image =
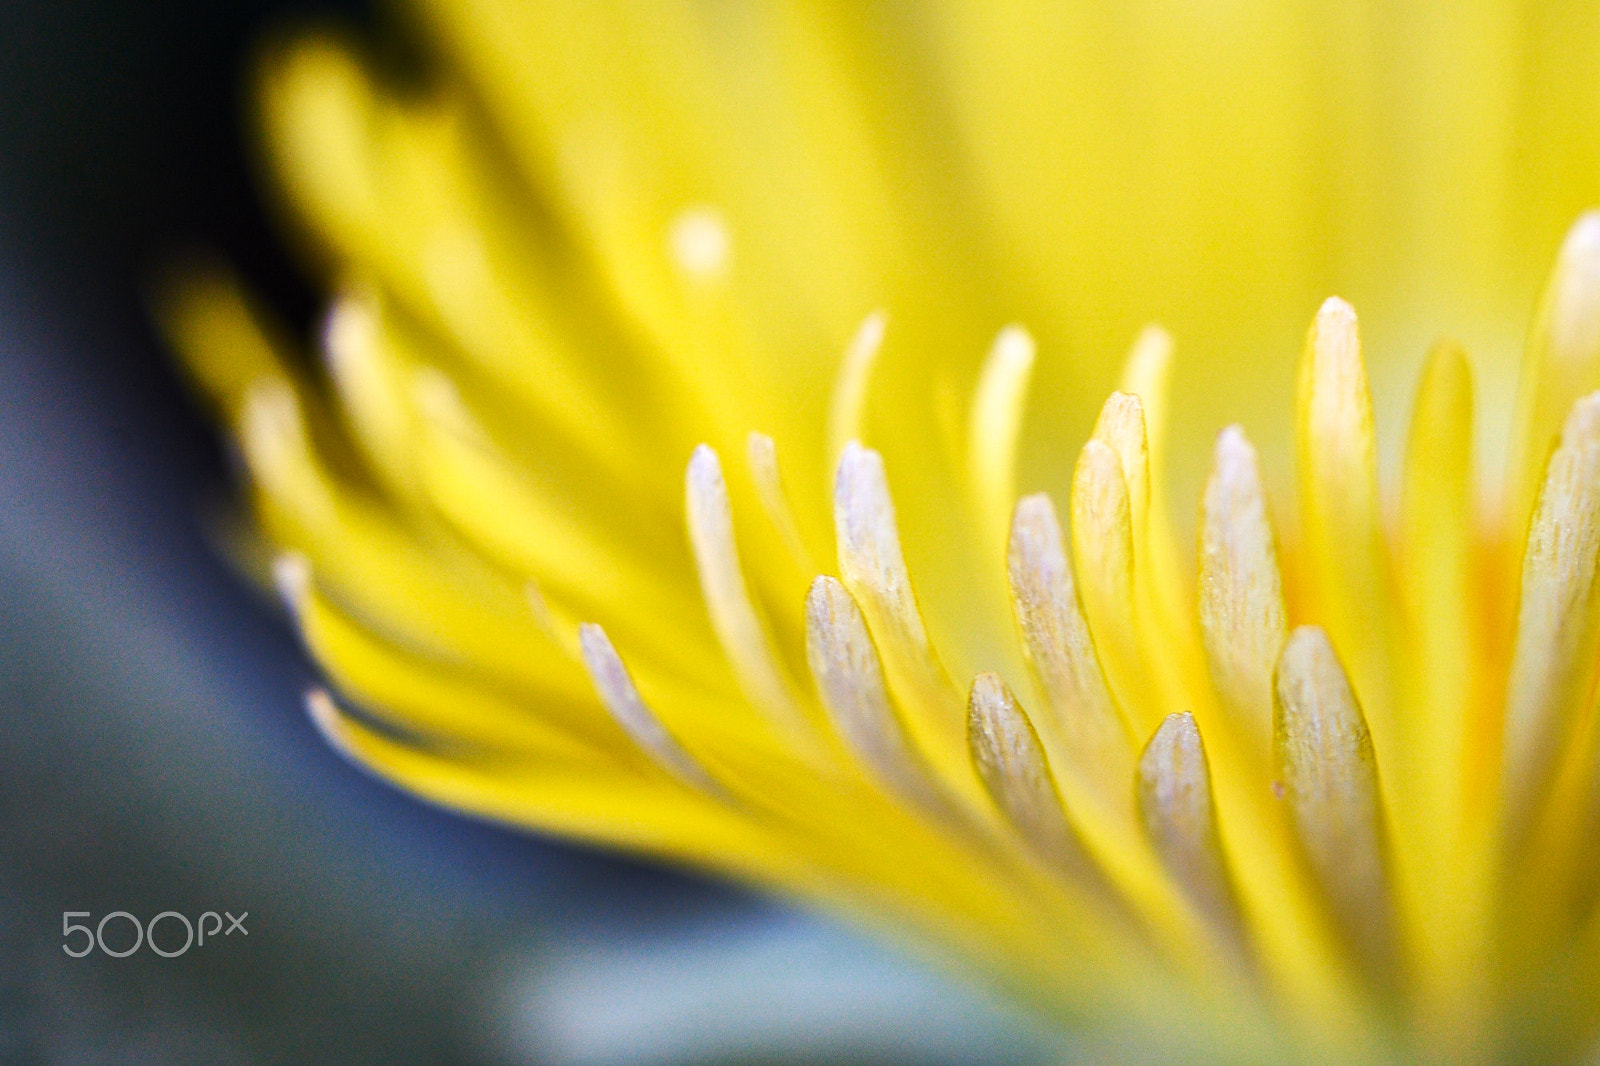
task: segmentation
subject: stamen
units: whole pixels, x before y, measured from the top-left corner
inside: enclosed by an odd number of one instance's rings
[[[577,623],[553,606],[537,580],[529,579],[524,586],[524,593],[530,612],[539,628],[550,641],[575,662],[581,662],[582,656]]]
[[[1009,688],[993,673],[982,673],[974,679],[968,702],[968,738],[973,764],[993,800],[1030,847],[1048,864],[1077,875],[1090,869],[1088,859],[1066,816],[1044,750],[1027,716]]]
[[[322,333],[322,350],[339,400],[339,409],[351,427],[353,437],[367,463],[392,488],[409,496],[415,496],[414,477],[410,469],[410,411],[400,380],[404,373],[390,352],[381,349],[378,309],[370,298],[348,294],[340,297],[327,313]]]
[[[626,668],[601,626],[586,622],[578,629],[582,658],[602,704],[623,729],[663,769],[690,787],[719,796],[723,791],[670,734],[643,700]]]
[[[1134,581],[1133,535],[1129,492],[1119,455],[1101,440],[1093,439],[1086,444],[1076,466],[1072,491],[1071,530],[1074,565],[1082,607],[1104,675],[1119,707],[1129,714],[1136,732],[1153,729],[1160,703],[1144,698],[1150,690],[1138,639]]]
[[[876,641],[889,681],[907,714],[909,730],[940,769],[956,780],[967,776],[966,737],[959,713],[954,712],[960,697],[934,655],[906,569],[880,454],[853,442],[846,447],[838,469],[833,502],[841,577],[859,603]]]
[[[1584,710],[1594,674],[1598,631],[1596,565],[1600,542],[1600,392],[1578,401],[1569,415],[1558,447],[1551,458],[1527,542],[1517,629],[1505,706],[1503,809],[1508,842],[1516,847],[1550,787],[1553,770],[1566,740]]]
[[[293,500],[312,522],[331,522],[336,511],[334,499],[314,468],[299,400],[287,382],[270,380],[251,387],[245,396],[240,415],[239,438],[244,455],[253,475],[270,495]]]
[[[820,575],[811,585],[806,601],[807,657],[823,703],[840,734],[884,784],[906,798],[941,816],[948,815],[949,805],[931,784],[926,770],[893,709],[879,656],[867,631],[866,620],[851,593],[835,578]]]
[[[368,362],[377,337],[376,312],[367,301],[352,295],[343,295],[336,300],[327,312],[322,331],[322,349],[332,375],[337,379],[350,370],[360,374]]]
[[[1173,351],[1172,337],[1159,325],[1148,325],[1138,335],[1125,363],[1120,391],[1138,398],[1142,407],[1149,475],[1147,537],[1150,570],[1167,626],[1185,636],[1185,644],[1190,633],[1190,599],[1183,557],[1179,552],[1168,510],[1161,472],[1165,470],[1165,441],[1169,417],[1169,388]]]
[[[1202,637],[1214,686],[1247,738],[1262,738],[1253,750],[1261,751],[1271,728],[1273,671],[1287,635],[1286,613],[1273,536],[1258,472],[1256,454],[1238,426],[1225,428],[1216,441],[1214,466],[1203,495],[1198,601]]]
[[[1045,734],[1058,739],[1064,756],[1058,772],[1084,781],[1099,803],[1108,810],[1126,809],[1126,783],[1132,771],[1134,735],[1112,699],[1079,603],[1054,506],[1048,495],[1038,494],[1021,499],[1014,514],[1008,556],[1013,603],[1026,651],[1051,709]]]
[[[968,433],[968,474],[977,511],[997,550],[1005,539],[1005,516],[1015,496],[1015,472],[1016,452],[1035,354],[1034,341],[1022,327],[1013,325],[1001,330],[985,362],[974,397]]]
[[[312,580],[312,573],[309,561],[302,553],[294,551],[281,552],[273,561],[272,574],[275,588],[291,614],[298,615],[304,602]]]
[[[747,696],[783,726],[797,733],[805,730],[802,713],[772,647],[771,638],[750,597],[739,560],[727,490],[718,457],[710,447],[702,444],[695,449],[688,467],[686,481],[687,522],[702,591],[714,629]]]
[[[1117,454],[1127,488],[1132,526],[1137,541],[1147,526],[1150,473],[1147,436],[1142,402],[1137,396],[1115,391],[1103,405],[1094,430],[1093,439],[1107,445]]]
[[[1101,656],[1125,709],[1141,706],[1150,711],[1136,724],[1141,735],[1153,730],[1164,709],[1191,703],[1194,698],[1189,684],[1203,684],[1203,661],[1194,632],[1192,602],[1185,592],[1169,527],[1153,522],[1152,502],[1159,495],[1152,489],[1152,468],[1144,404],[1137,396],[1116,391],[1104,403],[1092,439],[1109,447],[1117,456],[1125,482],[1129,516],[1130,576],[1131,602],[1127,610],[1140,647],[1163,649],[1163,669],[1151,671],[1129,659],[1125,679],[1139,684],[1140,703],[1130,702],[1133,690],[1123,688],[1113,649],[1101,648]]]
[[[485,447],[489,445],[488,438],[481,425],[466,405],[454,381],[443,371],[435,367],[423,366],[417,369],[411,381],[411,391],[419,412],[426,418],[457,437]]]
[[[1523,538],[1535,506],[1550,449],[1575,401],[1600,385],[1600,211],[1588,211],[1577,220],[1567,234],[1540,299],[1521,370],[1511,461],[1507,518],[1514,552],[1511,565],[1521,564]]]
[[[1172,339],[1165,329],[1155,324],[1144,328],[1136,339],[1125,364],[1120,392],[1139,398],[1144,410],[1151,465],[1153,469],[1160,469],[1163,455],[1169,378],[1173,351]]]
[[[726,222],[721,213],[712,207],[700,206],[684,210],[674,220],[669,229],[669,245],[673,263],[691,280],[704,282],[714,280],[725,274],[731,251],[731,240]]]
[[[1280,658],[1275,685],[1274,758],[1285,801],[1303,853],[1330,906],[1335,922],[1374,978],[1392,973],[1394,944],[1384,828],[1377,767],[1367,725],[1345,673],[1325,633],[1318,627],[1302,626],[1291,635]]]
[[[753,432],[747,438],[748,461],[761,507],[804,574],[816,574],[820,568],[815,565],[799,531],[781,475],[773,439],[765,434]]]
[[[829,409],[827,441],[829,462],[836,464],[842,456],[848,443],[862,436],[862,424],[873,367],[885,334],[887,315],[881,311],[873,311],[863,322],[847,347],[835,385]]]
[[[1330,637],[1348,654],[1355,688],[1362,693],[1386,753],[1394,748],[1386,741],[1393,693],[1389,656],[1397,642],[1387,605],[1392,602],[1378,495],[1372,408],[1353,309],[1335,296],[1323,303],[1309,333],[1299,372],[1297,407],[1298,462],[1304,535],[1307,543],[1316,616],[1326,620]]]
[[[363,765],[349,740],[349,731],[345,724],[345,717],[328,691],[320,687],[312,687],[304,693],[304,706],[313,725],[329,747],[357,765]]]
[[[1234,943],[1243,947],[1244,928],[1220,838],[1205,748],[1192,714],[1178,713],[1167,716],[1146,747],[1138,764],[1138,805],[1147,838],[1165,867],[1201,915]]]

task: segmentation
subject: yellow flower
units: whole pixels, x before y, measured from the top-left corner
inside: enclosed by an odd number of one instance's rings
[[[1599,594],[1600,270],[1600,215],[1571,230],[1533,322],[1514,413],[1506,359],[1551,233],[1597,192],[1596,15],[1585,7],[1112,3],[1048,12],[1025,5],[620,4],[609,14],[507,0],[438,0],[419,12],[433,49],[427,78],[392,84],[337,38],[312,35],[271,53],[261,77],[266,156],[333,298],[319,371],[307,368],[224,275],[195,278],[168,305],[175,342],[234,430],[250,474],[255,519],[301,630],[332,687],[308,700],[317,725],[349,758],[425,798],[514,824],[689,862],[930,938],[1119,1059],[1525,1062],[1575,1058],[1600,1034]],[[1417,353],[1445,327],[1486,353],[1484,432],[1462,346],[1433,347],[1402,449],[1405,354],[1373,361],[1385,418],[1375,418],[1352,305],[1330,298],[1316,311],[1291,394],[1293,332],[1336,287],[1365,309],[1381,352]],[[1505,477],[1476,488],[1474,453],[1488,443],[1512,455]],[[1155,315],[1174,329],[1139,332],[1115,393],[1111,354]],[[1400,455],[1397,492],[1380,492],[1379,453]],[[1180,545],[1196,502],[1197,566]]]

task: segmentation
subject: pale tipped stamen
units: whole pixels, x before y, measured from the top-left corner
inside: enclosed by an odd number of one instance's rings
[[[362,299],[347,295],[334,301],[325,318],[322,331],[322,352],[336,383],[351,388],[342,388],[341,393],[358,391],[354,388],[363,382],[365,376],[362,372],[370,363],[378,332],[374,310]]]
[[[799,735],[807,727],[790,683],[774,652],[769,633],[750,596],[739,559],[727,489],[716,452],[702,444],[693,453],[686,475],[686,505],[689,534],[705,600],[714,630],[746,695],[783,727]]]
[[[1513,847],[1525,833],[1537,807],[1551,785],[1552,772],[1565,741],[1582,713],[1594,673],[1598,629],[1596,565],[1600,544],[1600,392],[1577,402],[1568,418],[1559,445],[1551,457],[1528,539],[1523,567],[1517,631],[1506,696],[1502,803],[1507,837]]]
[[[252,474],[271,495],[294,500],[310,520],[317,522],[331,522],[337,510],[334,499],[316,470],[298,397],[285,381],[267,381],[251,387],[244,400],[240,415],[239,441]]]
[[[1193,606],[1185,593],[1169,529],[1153,522],[1152,504],[1158,496],[1152,485],[1152,468],[1145,406],[1138,396],[1116,391],[1104,403],[1090,444],[1101,444],[1115,454],[1122,473],[1127,504],[1130,602],[1121,609],[1142,648],[1163,645],[1164,668],[1152,671],[1135,656],[1123,656],[1113,645],[1101,651],[1119,698],[1127,708],[1146,707],[1150,713],[1138,715],[1138,733],[1153,731],[1162,711],[1189,704],[1194,698],[1186,682],[1199,677],[1202,668],[1199,650],[1193,641]],[[1092,625],[1096,625],[1096,611],[1089,611]],[[1074,541],[1076,554],[1077,533],[1075,512]],[[1133,692],[1139,692],[1138,703],[1133,702]]]
[[[659,767],[689,787],[719,796],[723,791],[667,730],[643,699],[606,633],[598,624],[584,623],[578,631],[583,662],[602,704],[620,726]]]
[[[1131,503],[1122,464],[1115,450],[1097,438],[1086,443],[1076,466],[1072,490],[1071,527],[1073,564],[1084,615],[1107,681],[1118,705],[1133,718],[1136,733],[1154,727],[1158,706],[1144,696],[1150,690],[1140,647],[1134,579],[1135,573]]]
[[[531,614],[539,628],[552,643],[575,662],[582,662],[582,654],[577,624],[551,603],[538,582],[531,579],[524,584],[524,595]]]
[[[968,702],[969,745],[973,764],[992,799],[1024,840],[1044,862],[1077,877],[1090,870],[1090,862],[1066,815],[1043,747],[1024,709],[997,675],[985,672],[974,679]]]
[[[939,817],[948,817],[950,806],[934,785],[892,705],[881,662],[858,604],[838,580],[822,575],[813,582],[806,599],[806,640],[808,661],[824,706],[840,735],[882,782],[897,793]]]
[[[1537,309],[1521,371],[1509,480],[1508,532],[1512,535],[1513,566],[1520,565],[1522,540],[1536,505],[1550,448],[1575,401],[1600,386],[1600,210],[1583,213],[1567,233]]]
[[[1111,448],[1117,456],[1127,488],[1131,519],[1136,541],[1142,538],[1148,517],[1150,475],[1147,432],[1142,401],[1137,396],[1115,391],[1103,405],[1094,430],[1093,439]]]
[[[409,376],[406,364],[397,356],[384,332],[375,301],[368,296],[349,294],[340,297],[327,314],[323,331],[323,351],[340,409],[367,464],[388,488],[405,498],[414,499],[418,495],[413,454],[413,400],[402,383]]]
[[[827,433],[828,455],[831,463],[837,463],[849,442],[862,436],[863,421],[873,368],[885,334],[887,317],[883,311],[873,311],[863,322],[847,346],[830,402]]]
[[[842,580],[859,603],[878,647],[889,682],[906,713],[912,733],[942,769],[966,766],[965,738],[959,715],[952,713],[960,698],[935,656],[916,601],[902,552],[882,461],[878,453],[853,442],[844,449],[835,484],[834,509],[838,554]]]
[[[1001,330],[985,362],[973,400],[968,436],[968,475],[980,520],[994,526],[988,532],[997,547],[1005,537],[1004,517],[1015,495],[1015,473],[1016,455],[1035,355],[1033,338],[1018,325]]]
[[[1203,640],[1213,683],[1246,737],[1268,737],[1271,725],[1273,672],[1287,635],[1286,611],[1273,534],[1258,472],[1255,452],[1238,427],[1229,427],[1217,438],[1214,466],[1203,495],[1198,592],[1198,609]]]
[[[305,692],[303,699],[308,717],[327,745],[358,766],[362,764],[353,747],[344,715],[329,692],[321,687],[312,687]]]
[[[1303,529],[1309,550],[1316,617],[1324,621],[1332,638],[1348,653],[1353,686],[1361,693],[1381,737],[1389,737],[1393,687],[1389,657],[1396,643],[1386,605],[1392,602],[1383,525],[1379,507],[1373,414],[1354,310],[1336,296],[1323,303],[1310,330],[1299,373],[1297,404],[1298,465]]]
[[[312,574],[309,560],[299,552],[290,551],[281,553],[272,562],[272,575],[275,588],[288,610],[296,616],[300,613],[311,584]]]
[[[1353,523],[1374,521],[1376,502],[1375,461],[1371,402],[1354,311],[1343,301],[1332,297],[1321,308],[1310,331],[1299,372],[1297,418],[1301,486],[1306,498],[1303,502],[1312,534],[1326,538]]]
[[[727,271],[732,250],[732,241],[726,220],[716,208],[702,205],[685,209],[673,220],[668,230],[668,245],[672,261],[686,279],[698,283],[707,283],[720,279]]]
[[[1081,777],[1102,808],[1113,811],[1126,808],[1126,783],[1132,770],[1134,735],[1108,690],[1090,632],[1080,607],[1054,506],[1048,496],[1038,493],[1017,503],[1008,550],[1008,565],[1014,608],[1026,651],[1051,709],[1045,734],[1057,739],[1063,756],[1061,774]]]
[[[1293,632],[1280,658],[1275,685],[1274,758],[1284,800],[1303,853],[1326,898],[1336,923],[1373,977],[1382,979],[1391,974],[1395,951],[1383,812],[1373,747],[1364,716],[1327,636],[1318,627],[1304,626]]]
[[[435,367],[424,366],[417,369],[412,379],[411,388],[414,401],[421,415],[455,437],[481,445],[487,444],[487,435],[478,421],[468,408],[455,383],[445,372]]]
[[[751,432],[747,438],[747,458],[759,501],[763,511],[804,574],[815,574],[820,569],[815,563],[800,533],[780,470],[775,443],[771,437],[757,432]]]
[[[1162,448],[1170,371],[1174,347],[1171,336],[1161,326],[1149,325],[1144,328],[1136,339],[1125,364],[1120,392],[1139,398],[1146,415],[1146,427],[1152,467],[1158,468],[1163,452]]]
[[[1167,716],[1148,744],[1139,760],[1137,782],[1138,806],[1146,837],[1165,867],[1198,912],[1223,936],[1242,948],[1245,930],[1221,841],[1205,748],[1192,714],[1178,713]]]
[[[376,422],[381,429],[378,435],[386,445],[403,442],[405,416],[391,368],[385,367],[377,351],[380,333],[377,310],[368,299],[348,294],[336,300],[326,314],[321,335],[321,349],[325,363],[344,409],[351,414],[361,430],[371,432]]]
[[[1155,598],[1163,610],[1167,626],[1188,630],[1183,624],[1189,616],[1190,604],[1183,560],[1177,546],[1160,475],[1165,468],[1165,446],[1169,416],[1169,396],[1174,347],[1172,337],[1159,325],[1148,325],[1139,333],[1125,363],[1120,391],[1139,399],[1142,409],[1149,471],[1148,532],[1150,573],[1156,585]]]

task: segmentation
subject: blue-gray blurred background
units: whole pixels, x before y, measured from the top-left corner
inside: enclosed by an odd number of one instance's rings
[[[423,806],[346,766],[320,744],[300,713],[300,692],[314,678],[272,602],[237,579],[206,533],[230,499],[228,456],[190,404],[145,314],[148,285],[168,258],[200,249],[224,254],[288,321],[308,329],[319,306],[274,239],[256,198],[243,137],[244,71],[260,34],[297,18],[337,16],[405,52],[405,34],[356,3],[287,11],[268,0],[12,1],[0,6],[0,794],[0,1063],[428,1063],[1039,1062],[1060,1050],[985,996],[826,921],[694,878],[499,830]],[[123,959],[63,952],[63,911],[120,911],[146,921],[160,912],[248,911],[247,929],[167,960],[144,948]],[[105,929],[113,949],[132,943],[132,927],[116,918]],[[175,949],[182,929],[169,920],[161,943]]]

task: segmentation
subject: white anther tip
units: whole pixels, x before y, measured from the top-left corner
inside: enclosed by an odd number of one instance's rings
[[[1337,296],[1329,296],[1318,309],[1317,320],[1319,325],[1338,325],[1348,327],[1354,325],[1356,318],[1355,310],[1347,301]]]
[[[278,593],[290,611],[297,614],[302,606],[311,581],[311,568],[308,560],[300,553],[291,551],[279,554],[272,562],[273,581]]]
[[[1036,346],[1031,334],[1021,324],[1012,324],[1003,328],[997,335],[991,357],[1009,364],[1030,365],[1035,357]]]
[[[1561,265],[1574,269],[1580,269],[1592,274],[1600,274],[1600,209],[1590,209],[1582,214],[1571,227],[1564,240],[1560,252]]]
[[[687,208],[675,218],[669,228],[668,242],[672,259],[683,273],[694,279],[709,280],[723,273],[731,256],[731,239],[728,226],[722,214],[714,208],[705,206]]]
[[[720,460],[715,450],[707,444],[701,443],[694,448],[687,467],[688,476],[691,487],[701,487],[721,479],[721,469]]]
[[[346,295],[336,300],[326,313],[321,334],[323,355],[333,373],[338,374],[352,361],[371,351],[377,331],[375,315],[365,301]]]

